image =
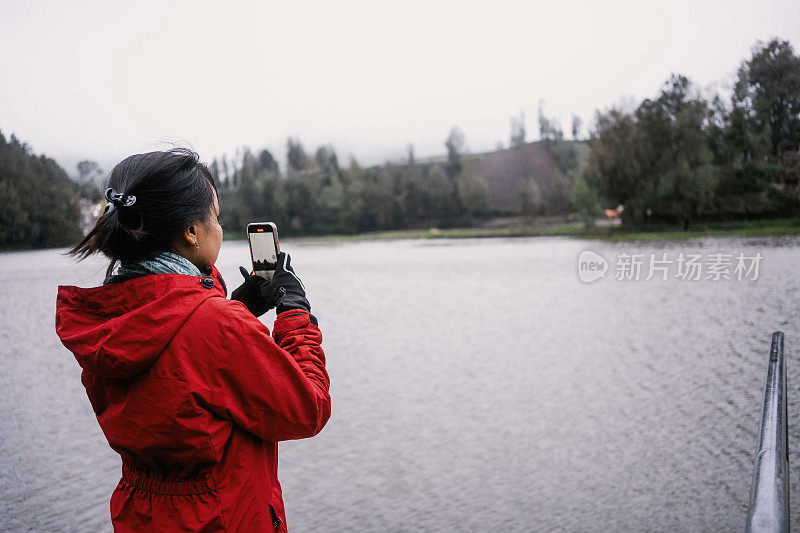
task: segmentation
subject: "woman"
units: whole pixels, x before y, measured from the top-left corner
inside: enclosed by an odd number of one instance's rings
[[[100,425],[111,447],[122,456],[122,476],[111,498],[111,521],[116,531],[287,531],[277,467],[277,441],[310,437],[320,432],[330,416],[329,379],[321,346],[322,337],[304,291],[285,254],[280,254],[278,270],[270,283],[242,269],[246,281],[227,300],[225,283],[214,265],[222,242],[217,191],[212,175],[192,151],[176,150],[134,155],[119,163],[110,174],[106,194],[109,206],[87,237],[69,252],[81,259],[98,252],[111,259],[103,286],[92,288],[58,287],[56,329],[64,345],[73,352],[82,369],[82,381]],[[274,307],[277,313],[272,334],[256,317]]]

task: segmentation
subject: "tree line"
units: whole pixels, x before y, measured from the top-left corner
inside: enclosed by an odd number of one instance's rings
[[[513,212],[497,208],[490,202],[486,177],[481,172],[479,163],[483,154],[470,154],[466,147],[465,135],[457,125],[452,128],[443,143],[445,156],[421,161],[416,158],[413,146],[409,145],[407,158],[403,161],[363,167],[352,155],[348,165],[342,166],[332,146],[324,145],[309,153],[298,138],[288,138],[286,148],[287,169],[283,173],[275,157],[267,148],[256,152],[246,147],[240,149],[232,161],[226,156],[212,161],[209,167],[220,185],[220,196],[223,207],[222,220],[229,230],[242,231],[248,222],[255,220],[271,220],[281,227],[282,234],[352,234],[371,231],[437,227],[442,228],[471,225],[496,215],[521,214],[530,215],[569,213],[571,209],[571,190],[580,170],[579,150],[574,142],[581,120],[573,116],[573,140],[567,140],[556,120],[547,117],[540,107],[539,120],[541,141],[561,167],[560,181],[547,191],[531,190],[532,176],[519,188],[520,208]],[[526,145],[524,115],[512,118],[509,150]]]
[[[574,191],[576,207],[589,222],[599,206],[598,199],[609,206],[624,205],[623,222],[637,224],[653,221],[677,224],[687,229],[692,221],[799,215],[800,211],[798,188],[800,172],[800,56],[796,55],[788,41],[774,39],[766,43],[757,43],[750,58],[741,62],[730,97],[706,95],[686,76],[675,74],[669,78],[655,98],[644,99],[633,109],[617,106],[597,114],[591,138],[588,164]]]
[[[569,140],[557,119],[547,116],[541,103],[538,116],[538,144],[557,167],[545,189],[535,176],[523,175],[517,184],[515,209],[499,208],[490,202],[489,185],[480,161],[492,154],[469,154],[463,130],[453,127],[443,142],[444,156],[419,161],[410,145],[404,161],[362,167],[354,157],[344,166],[330,144],[308,152],[299,139],[287,139],[285,170],[269,150],[239,149],[234,157],[215,158],[209,166],[219,185],[223,222],[229,232],[242,232],[249,221],[274,220],[284,235],[355,233],[380,230],[467,226],[501,215],[578,215],[589,225],[601,214],[601,207],[624,206],[622,221],[635,224],[656,221],[688,226],[692,221],[799,215],[800,209],[800,60],[788,42],[777,39],[755,45],[751,57],[741,63],[730,97],[704,93],[684,75],[671,75],[654,98],[645,99],[634,106],[619,105],[597,113],[587,142],[581,139],[582,120],[573,114]],[[8,141],[0,132],[0,247],[39,247],[72,244],[86,226],[85,208],[99,201],[103,172],[91,160],[78,163],[78,181],[73,181],[53,159],[32,153],[29,146],[12,135]],[[498,152],[513,157],[529,146],[524,113],[512,118],[508,148],[498,147]]]
[[[80,221],[80,201],[82,192],[78,184],[73,181],[56,161],[46,156],[33,154],[29,146],[12,135],[8,140],[0,131],[0,219],[0,248],[48,247],[72,244],[81,238]]]
[[[256,220],[275,221],[283,234],[357,233],[376,230],[415,227],[421,224],[444,226],[457,225],[474,216],[483,216],[489,212],[486,184],[463,157],[463,134],[455,128],[447,139],[448,153],[447,161],[436,165],[419,164],[414,158],[413,149],[409,149],[409,159],[406,163],[363,167],[352,157],[348,166],[340,166],[336,152],[329,146],[321,146],[312,154],[308,154],[299,139],[290,138],[287,142],[287,172],[280,172],[277,162],[267,149],[254,154],[247,147],[242,150],[240,164],[229,165],[225,157],[221,162],[213,161],[210,167],[220,184],[223,223],[229,228],[241,231],[247,223]]]

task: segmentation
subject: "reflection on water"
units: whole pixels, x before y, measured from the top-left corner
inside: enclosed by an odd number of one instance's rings
[[[643,246],[542,238],[536,239],[366,242],[341,244],[285,244],[319,318],[332,379],[333,417],[318,438],[281,444],[280,473],[290,527],[297,531],[607,530],[736,531],[743,529],[771,331],[786,332],[789,397],[791,472],[798,472],[800,432],[800,366],[797,362],[800,240],[710,240]],[[105,267],[100,261],[75,265],[52,251],[1,254],[0,359],[0,526],[12,530],[109,530],[108,499],[119,477],[119,459],[106,445],[79,380],[80,369],[53,332],[56,284],[98,285]],[[575,273],[578,254],[588,248],[609,259],[622,252],[762,253],[758,281],[599,281],[586,286]],[[218,264],[231,289],[239,284],[238,266],[250,260],[247,244],[226,242]],[[800,479],[791,475],[792,527],[800,527]],[[270,327],[274,312],[264,317]]]

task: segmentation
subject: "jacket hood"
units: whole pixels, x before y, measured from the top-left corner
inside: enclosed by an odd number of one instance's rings
[[[82,368],[103,377],[124,378],[134,376],[149,367],[165,349],[177,332],[199,305],[209,297],[226,297],[224,280],[212,264],[210,275],[203,277],[174,274],[158,274],[146,275],[117,283],[91,288],[83,288],[72,286],[59,286],[56,305],[56,331],[62,342],[73,354]]]

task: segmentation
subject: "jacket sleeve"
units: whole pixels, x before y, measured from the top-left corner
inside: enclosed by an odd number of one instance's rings
[[[215,414],[266,440],[277,441],[310,437],[320,432],[330,417],[331,403],[329,392],[330,381],[325,366],[325,356],[321,346],[322,336],[314,317],[304,310],[286,310],[276,317],[273,334],[239,302],[221,299],[225,304],[216,303],[216,317],[208,317],[217,324],[215,338],[207,346],[213,356],[206,361],[201,397],[205,406]],[[224,309],[223,318],[218,314]]]

